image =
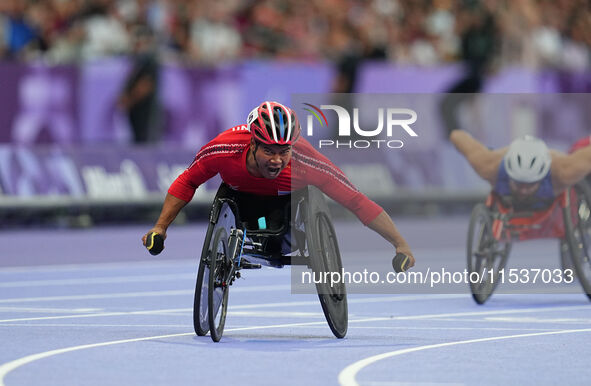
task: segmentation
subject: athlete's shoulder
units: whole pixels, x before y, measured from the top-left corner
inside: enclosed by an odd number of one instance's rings
[[[321,154],[314,147],[311,143],[301,136],[300,137],[293,146],[293,152],[299,154],[304,154],[308,155],[315,154]]]
[[[330,163],[329,159],[318,151],[313,145],[304,138],[300,137],[293,146],[293,155],[296,161],[310,160],[311,159],[317,160]]]
[[[249,142],[251,137],[250,132],[247,125],[238,125],[233,127],[222,132],[215,137],[213,141],[217,142],[236,143],[240,143]]]
[[[250,141],[250,132],[246,125],[238,125],[222,132],[200,149],[195,158],[195,161],[203,160],[208,158],[227,157],[241,154],[248,145]]]
[[[582,148],[589,146],[591,143],[591,136],[585,136],[573,144],[568,153],[572,153]]]
[[[337,181],[345,185],[350,189],[357,191],[356,187],[348,180],[346,176],[329,158],[325,156],[306,140],[300,137],[294,145],[292,159],[294,160],[294,164],[291,169],[303,174],[310,173],[314,174],[318,176],[334,178]]]

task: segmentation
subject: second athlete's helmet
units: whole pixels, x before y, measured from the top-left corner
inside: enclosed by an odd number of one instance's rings
[[[509,177],[515,181],[525,183],[533,183],[541,180],[550,172],[551,158],[548,148],[542,140],[529,136],[524,136],[513,141],[504,157],[504,165]]]
[[[299,122],[295,113],[293,110],[277,102],[266,101],[251,111],[247,120],[248,127],[254,139],[265,144],[291,145],[299,138],[301,130]]]

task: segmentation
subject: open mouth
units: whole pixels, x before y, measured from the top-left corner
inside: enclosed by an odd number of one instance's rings
[[[270,175],[274,175],[278,174],[281,170],[281,168],[276,168],[268,167],[267,169]]]

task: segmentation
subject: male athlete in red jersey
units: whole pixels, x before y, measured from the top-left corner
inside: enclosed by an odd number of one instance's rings
[[[353,212],[366,225],[378,233],[395,247],[397,253],[403,253],[409,257],[409,268],[414,266],[415,261],[409,246],[400,234],[390,217],[383,209],[360,192],[351,184],[341,170],[316,150],[310,143],[300,136],[301,127],[294,111],[276,102],[264,102],[249,113],[247,125],[237,126],[221,133],[198,152],[193,162],[172,184],[165,199],[161,213],[155,225],[142,239],[145,246],[149,233],[156,232],[166,239],[166,230],[181,210],[192,198],[198,186],[219,173],[223,181],[232,188],[239,191],[259,195],[275,196],[289,193],[309,185],[316,186],[330,197]]]

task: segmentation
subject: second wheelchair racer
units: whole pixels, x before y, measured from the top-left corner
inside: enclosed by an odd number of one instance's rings
[[[492,190],[500,196],[504,204],[508,205],[516,211],[532,211],[545,209],[551,205],[556,197],[563,191],[583,179],[591,172],[591,147],[581,142],[573,152],[568,154],[549,149],[542,140],[531,136],[526,136],[516,139],[507,147],[491,150],[475,139],[467,132],[460,130],[453,130],[450,135],[450,140],[465,158],[479,176],[490,183]]]
[[[301,128],[295,112],[291,109],[277,102],[266,101],[251,111],[245,125],[236,126],[223,132],[201,148],[188,168],[173,182],[168,191],[159,217],[153,228],[141,238],[145,246],[152,231],[166,238],[166,231],[183,207],[192,199],[197,188],[218,173],[226,184],[237,191],[264,196],[275,196],[289,193],[309,185],[316,186],[330,197],[354,213],[362,223],[379,234],[386,240],[393,245],[397,253],[402,253],[408,256],[408,268],[414,266],[415,260],[408,244],[399,232],[390,217],[382,208],[359,191],[347,178],[342,171],[327,158],[318,152],[310,143],[300,136]]]

